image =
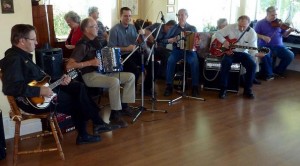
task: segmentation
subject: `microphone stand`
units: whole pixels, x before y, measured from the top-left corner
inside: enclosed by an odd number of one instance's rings
[[[180,49],[183,50],[184,54],[184,60],[183,58],[184,63],[183,80],[181,96],[178,97],[174,99],[169,101],[169,104],[171,104],[183,98],[190,98],[199,100],[204,101],[206,100],[203,98],[196,97],[190,96],[187,95],[185,91],[186,77],[186,51],[187,53],[186,45],[186,36],[192,35],[190,34],[187,35],[185,35],[185,37],[182,37],[178,40],[183,40],[183,45],[180,45]]]
[[[163,99],[158,100],[156,99],[155,90],[154,69],[154,48],[157,47],[157,39],[161,29],[163,21],[161,20],[162,22],[159,27],[154,40],[154,43],[151,48],[150,54],[146,63],[147,65],[150,59],[151,56],[152,73],[152,84],[151,99],[150,99],[152,103],[152,110],[156,108],[156,102],[159,101],[163,101],[170,102],[170,100],[161,100]],[[166,110],[162,110],[166,113],[168,112]]]
[[[136,47],[127,57],[122,63],[122,64],[126,62],[126,61],[135,51],[139,49],[139,53],[141,54],[141,68],[142,72],[141,77],[142,81],[141,94],[141,106],[136,109],[139,110],[139,111],[133,119],[132,122],[133,124],[141,114],[143,112],[148,110],[144,107],[144,81],[143,83],[144,77],[144,54],[143,45],[147,43],[146,42],[149,36],[153,34],[152,33],[157,29],[154,29],[141,43],[136,46]],[[160,110],[151,110],[152,112],[157,111],[162,111]],[[161,110],[165,112],[167,111]]]

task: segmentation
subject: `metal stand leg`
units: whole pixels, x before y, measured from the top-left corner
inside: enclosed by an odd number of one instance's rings
[[[184,50],[184,65],[183,80],[183,85],[182,89],[181,96],[178,97],[174,99],[169,101],[169,104],[172,104],[177,101],[183,98],[190,98],[199,100],[204,101],[206,100],[203,98],[195,97],[186,95],[185,89],[186,79],[186,50]]]
[[[143,47],[139,46],[142,59],[141,61],[142,75],[142,80],[141,97],[141,102],[142,102],[141,106],[137,108],[139,111],[132,121],[132,123],[134,123],[142,113],[143,112],[148,110],[144,107],[144,54],[142,49],[141,48]],[[153,88],[152,93],[152,98],[155,98],[153,97],[154,95],[154,91],[153,93],[154,89],[154,56],[152,56],[153,60],[152,65],[152,80],[153,80],[152,84]],[[167,113],[167,111],[165,110],[156,110],[154,109],[155,107],[153,103],[155,102],[152,102],[152,109],[149,111],[154,112],[162,112]],[[150,54],[149,56],[151,56]]]

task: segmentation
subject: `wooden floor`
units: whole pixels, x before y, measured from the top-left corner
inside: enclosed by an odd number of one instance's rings
[[[296,166],[300,164],[300,72],[288,71],[288,78],[283,79],[277,78],[273,81],[265,82],[261,85],[255,85],[253,89],[257,98],[253,100],[246,99],[241,96],[242,88],[239,94],[230,93],[227,99],[223,100],[217,99],[217,91],[201,91],[201,97],[206,98],[205,102],[186,98],[169,106],[167,102],[157,102],[157,109],[165,109],[169,113],[151,112],[143,112],[136,122],[127,128],[101,134],[103,140],[99,143],[75,146],[76,131],[65,134],[62,144],[66,160],[62,162],[56,152],[51,152],[20,157],[18,166],[48,165],[63,166],[76,165],[93,166],[97,165],[108,166],[154,166],[197,166],[265,166]],[[0,166],[12,166],[12,154],[13,140],[7,140],[7,155],[6,160],[0,160]],[[164,89],[163,81],[158,81],[158,99],[172,99],[179,96],[175,93],[169,98],[162,97]],[[103,115],[104,119],[108,122],[109,107],[105,107]],[[147,100],[145,104],[145,108],[151,108],[151,102]],[[48,144],[53,139],[47,138],[43,143]]]

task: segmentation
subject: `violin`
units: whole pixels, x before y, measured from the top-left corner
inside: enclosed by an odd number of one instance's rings
[[[291,28],[288,24],[284,23],[283,22],[281,19],[277,19],[271,22],[271,24],[272,27],[278,27],[282,29],[282,30],[286,30],[290,28]],[[295,31],[296,33],[300,33],[296,28]]]

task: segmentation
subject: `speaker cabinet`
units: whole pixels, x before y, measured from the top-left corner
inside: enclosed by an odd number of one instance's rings
[[[204,89],[211,90],[220,90],[220,85],[219,87],[220,81],[220,73],[221,63],[221,59],[217,58],[206,58],[204,65],[203,78],[204,76]],[[228,84],[227,91],[238,93],[240,84],[240,75],[241,67],[240,63],[233,63],[229,74]]]
[[[60,48],[51,48],[49,49],[38,49],[35,51],[36,59],[36,64],[41,68],[49,75],[50,75],[52,80],[56,80],[60,78],[63,74],[63,58],[62,49]]]
[[[4,133],[3,120],[2,116],[2,112],[0,109],[0,160],[5,158],[6,156],[6,146]]]

